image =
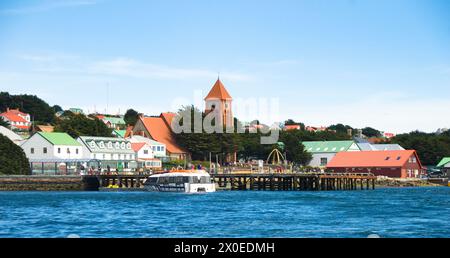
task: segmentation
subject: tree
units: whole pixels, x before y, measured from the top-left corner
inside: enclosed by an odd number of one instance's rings
[[[381,136],[381,132],[373,128],[370,127],[366,127],[362,129],[362,132],[365,136],[370,137],[379,137]]]
[[[223,155],[233,153],[239,149],[239,144],[238,135],[235,133],[206,133],[203,127],[202,132],[195,132],[194,127],[194,119],[197,117],[205,118],[206,114],[193,106],[186,106],[188,107],[183,107],[178,111],[178,115],[184,117],[183,114],[190,114],[191,121],[184,121],[182,117],[179,122],[180,126],[187,125],[185,126],[190,126],[190,132],[181,132],[175,134],[175,138],[178,144],[185,149],[191,154],[193,160],[209,160],[209,153],[216,155],[216,154]]]
[[[353,130],[352,131],[352,135],[353,134],[355,133],[352,127],[348,125],[344,125],[340,123],[337,123],[339,124],[329,126],[328,128],[329,130],[333,130],[337,132],[338,133],[343,133],[347,134],[349,129]]]
[[[280,141],[284,143],[284,151],[286,155],[286,159],[298,165],[305,165],[310,161],[312,157],[310,153],[309,153],[304,150],[304,146],[301,142],[302,140],[299,134],[294,131],[286,131],[281,134]]]
[[[63,116],[57,120],[56,126],[54,128],[55,132],[66,132],[74,138],[78,138],[80,136],[90,136],[111,137],[112,129],[108,128],[102,121],[97,118],[89,118],[81,114],[75,114],[69,111],[65,111]]]
[[[22,112],[29,113],[34,121],[42,123],[54,123],[55,119],[53,107],[50,107],[46,102],[34,95],[11,95],[6,92],[0,92],[0,111],[4,111],[8,108],[19,108]]]
[[[55,105],[52,107],[55,113],[63,111],[62,107],[58,105]]]
[[[416,150],[422,163],[422,164],[434,166],[444,157],[450,157],[450,133],[443,133],[439,135],[432,133],[429,134],[427,133],[416,131],[412,132],[398,135],[390,139],[390,143],[395,143],[399,144],[406,149],[411,149]]]
[[[134,126],[138,120],[139,118],[139,113],[133,109],[128,109],[125,114],[124,116],[124,120],[128,126],[129,125]]]
[[[0,134],[0,174],[13,175],[11,174],[24,175],[28,175],[31,173],[28,160],[25,154],[20,146],[16,145],[9,139],[7,137]]]

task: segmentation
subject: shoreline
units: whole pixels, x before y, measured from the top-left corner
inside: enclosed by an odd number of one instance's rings
[[[99,186],[97,180],[94,180],[80,176],[55,176],[51,175],[47,176],[39,175],[28,176],[22,175],[12,175],[10,176],[0,175],[0,191],[81,191],[98,191]],[[445,187],[448,183],[447,179],[407,179],[385,178],[378,178],[375,182],[375,188],[400,188],[423,187]],[[128,191],[125,187],[122,191]],[[136,192],[137,189],[131,190]]]

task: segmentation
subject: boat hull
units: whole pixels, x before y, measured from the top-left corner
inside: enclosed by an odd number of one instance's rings
[[[214,192],[216,191],[214,183],[206,183],[196,184],[187,183],[183,184],[153,184],[145,185],[144,189],[147,191],[158,192],[174,192],[195,193],[205,193]]]

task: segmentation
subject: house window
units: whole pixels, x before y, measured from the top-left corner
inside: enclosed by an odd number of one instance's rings
[[[146,154],[148,154],[148,150],[144,150],[144,154],[148,155]]]
[[[79,149],[78,148],[74,149],[76,150],[76,154],[79,154]]]
[[[161,147],[161,151],[164,152],[165,150],[165,148],[163,147]]]
[[[108,142],[108,143],[107,145],[110,150],[111,148],[112,150],[113,146],[112,142]]]
[[[61,148],[58,148],[57,151],[60,155],[61,152]]]
[[[47,154],[47,148],[45,146],[43,149],[43,153],[46,154]]]
[[[67,154],[68,154],[72,153],[70,152],[70,148],[67,148]]]
[[[31,148],[30,150],[31,154],[34,154],[35,153],[34,148]]]
[[[320,162],[320,166],[326,166],[328,162],[327,163],[327,158],[321,158]]]

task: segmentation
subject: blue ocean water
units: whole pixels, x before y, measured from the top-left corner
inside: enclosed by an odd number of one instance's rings
[[[450,237],[450,187],[436,187],[434,188],[391,188],[363,191],[296,192],[227,191],[205,194],[158,193],[140,192],[0,192],[0,237],[66,237],[70,234],[75,234],[81,237],[267,237],[366,237],[371,234],[376,234],[382,237]]]

